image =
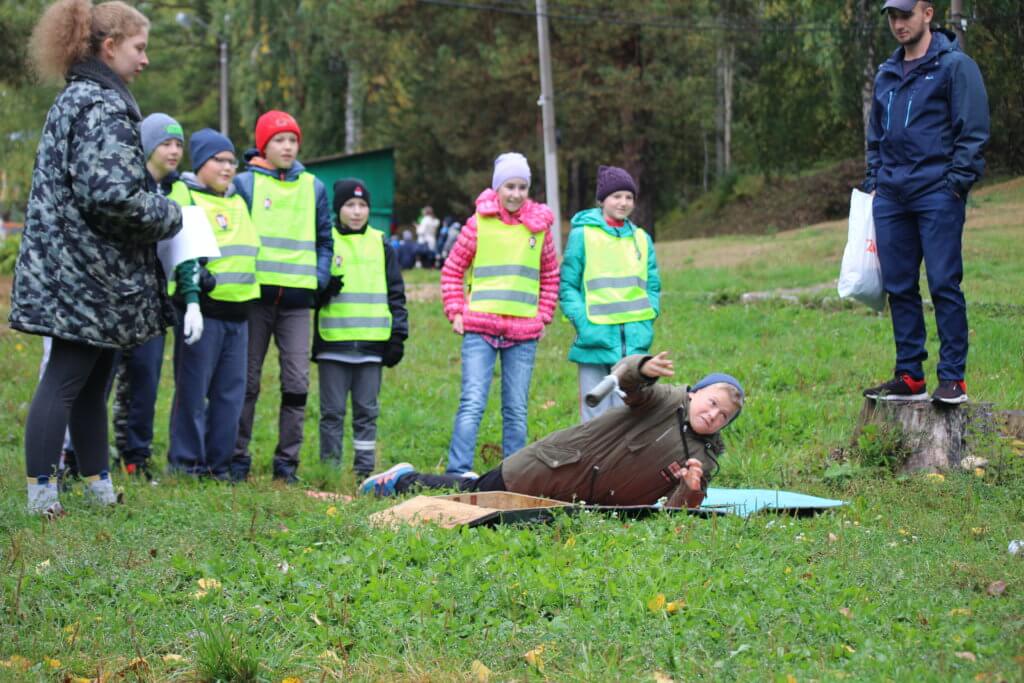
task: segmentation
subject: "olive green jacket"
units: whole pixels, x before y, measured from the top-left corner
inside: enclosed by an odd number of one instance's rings
[[[554,433],[518,451],[502,463],[502,475],[508,491],[563,500],[605,505],[648,505],[668,495],[668,506],[684,507],[687,490],[681,479],[688,458],[700,459],[705,473],[701,486],[704,491],[717,466],[716,461],[725,449],[718,434],[707,437],[693,433],[686,420],[689,397],[687,387],[660,385],[640,374],[640,367],[651,356],[633,355],[620,361],[620,386],[625,393],[625,406],[612,409],[595,419]]]

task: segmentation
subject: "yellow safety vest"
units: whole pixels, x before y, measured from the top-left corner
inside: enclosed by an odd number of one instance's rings
[[[386,341],[391,335],[392,317],[388,303],[385,256],[383,245],[384,233],[369,226],[363,234],[335,234],[331,274],[344,276],[344,283],[342,291],[321,308],[318,315],[318,331],[321,338],[328,342],[351,341]]]
[[[171,185],[171,189],[166,198],[176,202],[180,206],[188,206],[193,204],[190,192],[187,185],[182,180],[176,180]],[[168,295],[173,296],[176,290],[176,282],[173,272],[168,283]]]
[[[541,253],[543,247],[544,233],[533,233],[523,225],[507,225],[497,218],[477,214],[477,247],[470,276],[469,310],[473,311],[529,318],[537,316],[538,308]]]
[[[585,265],[583,279],[587,319],[594,324],[618,324],[653,319],[655,314],[647,292],[648,250],[648,237],[643,229],[635,228],[632,235],[618,237],[597,226],[584,226]]]
[[[193,204],[203,209],[206,214],[221,254],[220,258],[209,258],[206,268],[217,280],[216,286],[208,295],[211,299],[227,302],[242,302],[259,298],[260,293],[256,278],[256,258],[259,251],[259,240],[249,215],[244,199],[238,194],[228,197],[221,197],[201,192],[192,192],[186,187],[187,198],[181,197],[187,205]],[[175,287],[173,281],[169,287],[172,295]]]
[[[296,181],[281,181],[259,172],[253,172],[254,179],[251,216],[260,240],[260,251],[255,264],[258,284],[313,290],[317,288],[316,218],[315,177],[304,171]]]
[[[170,192],[168,193],[167,197],[181,206],[191,205],[192,201],[191,200],[190,192],[186,184],[182,180],[177,180],[172,183]]]

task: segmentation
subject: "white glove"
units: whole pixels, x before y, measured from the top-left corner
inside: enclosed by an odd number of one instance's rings
[[[183,323],[184,343],[191,345],[199,341],[203,332],[203,320],[199,303],[187,303]]]

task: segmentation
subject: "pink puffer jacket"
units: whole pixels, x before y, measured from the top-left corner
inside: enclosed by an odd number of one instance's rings
[[[550,322],[558,300],[559,267],[550,229],[554,216],[547,206],[528,199],[516,214],[509,214],[500,203],[497,193],[487,188],[476,200],[477,213],[484,216],[495,216],[508,225],[524,224],[532,233],[544,233],[540,269],[540,287],[537,317],[528,318],[469,311],[465,291],[465,274],[471,268],[477,249],[477,231],[476,214],[468,219],[441,271],[441,286],[445,314],[450,321],[458,314],[462,314],[465,331],[518,341],[538,340],[543,334],[544,326]]]

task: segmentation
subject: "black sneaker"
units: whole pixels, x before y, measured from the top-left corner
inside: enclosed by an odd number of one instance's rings
[[[939,386],[931,396],[932,402],[939,402],[947,404],[958,404],[967,402],[969,400],[966,389],[966,383],[962,380],[944,380],[940,382]]]
[[[301,483],[300,478],[293,472],[289,473],[281,472],[274,472],[272,479],[276,482],[281,482],[287,485],[293,485]]]
[[[892,380],[864,390],[863,394],[866,398],[874,400],[897,401],[919,401],[928,400],[929,397],[926,390],[926,382],[922,379],[915,379],[906,373],[898,373]]]

